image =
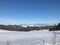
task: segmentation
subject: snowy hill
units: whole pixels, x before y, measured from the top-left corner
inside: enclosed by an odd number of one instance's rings
[[[40,44],[51,45],[52,44],[51,41],[53,33],[54,32],[50,32],[47,30],[34,31],[27,32],[23,32],[19,31],[21,32],[15,31],[10,31],[0,30],[0,45],[42,45]],[[58,33],[60,33],[59,31]],[[60,34],[59,35],[60,37]],[[43,44],[43,42],[44,42],[44,43]]]

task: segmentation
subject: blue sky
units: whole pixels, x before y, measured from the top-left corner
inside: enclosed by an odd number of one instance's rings
[[[42,24],[45,23],[43,24],[47,23],[49,24],[50,23],[59,23],[60,21],[60,0],[0,0],[0,24],[29,24],[42,23]]]

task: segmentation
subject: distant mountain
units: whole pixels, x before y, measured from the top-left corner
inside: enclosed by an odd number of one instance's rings
[[[0,29],[8,30],[13,31],[27,31],[36,30],[49,29],[54,27],[55,25],[43,24],[21,24],[19,25],[0,25]]]
[[[40,27],[49,26],[53,26],[49,24],[20,24],[20,26],[25,27],[29,26],[30,27],[34,27],[35,26]],[[54,23],[54,25],[55,25],[55,24]]]

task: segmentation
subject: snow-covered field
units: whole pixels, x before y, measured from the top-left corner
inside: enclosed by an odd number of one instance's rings
[[[50,32],[47,30],[34,31],[27,32],[23,32],[19,31],[21,32],[15,31],[9,31],[1,30],[0,28],[0,45],[52,45],[52,41],[53,37],[52,39],[53,35],[52,37],[53,33],[54,32]],[[60,31],[58,31],[57,34],[58,40],[57,38],[58,42],[57,40],[58,44],[60,40]],[[59,43],[59,45],[60,45],[60,44]]]

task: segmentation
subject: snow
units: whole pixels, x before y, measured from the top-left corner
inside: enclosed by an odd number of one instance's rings
[[[51,45],[50,41],[49,40],[50,38],[51,40],[51,38],[53,34],[54,33],[47,31],[49,30],[45,30],[33,31],[27,32],[23,32],[19,31],[21,32],[16,31],[12,31],[2,30],[0,28],[0,45],[9,45],[7,44],[12,45],[38,45],[43,44],[43,41],[45,41],[44,45],[45,44],[46,45]]]

